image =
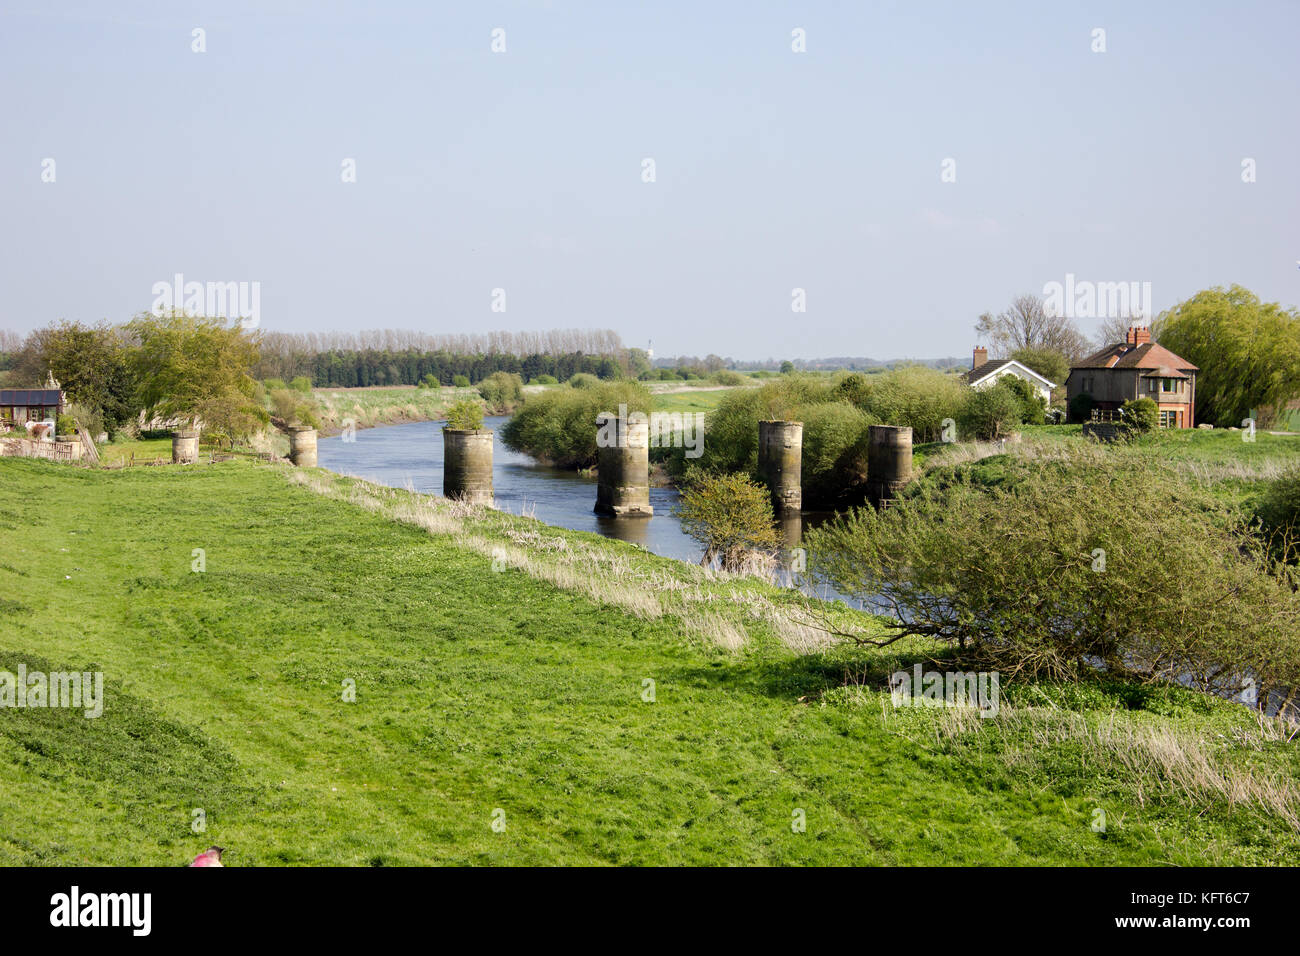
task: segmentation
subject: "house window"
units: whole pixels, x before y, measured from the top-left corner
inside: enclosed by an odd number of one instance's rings
[[[1161,379],[1161,391],[1167,393],[1172,393],[1178,391],[1178,385],[1175,379]]]
[[[1160,411],[1160,428],[1180,428],[1180,411]]]

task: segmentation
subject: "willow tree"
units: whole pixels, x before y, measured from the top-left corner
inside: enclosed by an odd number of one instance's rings
[[[249,372],[258,359],[257,336],[221,318],[194,316],[175,311],[160,315],[145,313],[136,317],[125,327],[132,342],[131,361],[139,387],[138,397],[141,406],[150,416],[200,426],[210,435],[230,441],[245,437],[267,421],[267,412],[255,398],[256,383]]]
[[[1236,284],[1227,289],[1218,287],[1200,292],[1168,310],[1159,317],[1159,343],[1198,367],[1196,390],[1196,419],[1230,426],[1239,425],[1253,410],[1268,406],[1276,410],[1300,395],[1300,311],[1283,309],[1278,303],[1262,303],[1256,295]]]

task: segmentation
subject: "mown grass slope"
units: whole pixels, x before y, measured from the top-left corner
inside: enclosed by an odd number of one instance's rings
[[[100,471],[29,460],[0,462],[0,669],[103,670],[107,701],[99,720],[64,710],[0,710],[0,864],[180,864],[213,842],[228,848],[227,864],[918,864],[1295,863],[1300,839],[1286,815],[1300,771],[1295,746],[1260,728],[1246,709],[1174,690],[1144,695],[1125,689],[1012,688],[996,728],[949,711],[893,710],[881,686],[888,672],[923,658],[915,644],[878,651],[834,647],[797,655],[753,615],[760,601],[781,602],[779,589],[748,583],[689,584],[701,597],[680,612],[640,613],[540,578],[537,572],[464,545],[462,537],[395,520],[390,510],[295,484],[289,468],[247,463]],[[554,554],[558,536],[608,558],[631,583],[641,571],[666,585],[701,573],[626,545],[497,514],[463,519],[478,540]],[[1162,766],[1148,728],[1164,748],[1198,753],[1227,782],[1255,781],[1281,805]],[[698,607],[749,635],[739,650],[699,639]],[[193,832],[194,810],[203,810],[207,831]],[[356,702],[344,701],[344,681],[355,681]],[[420,497],[385,491],[393,505]]]

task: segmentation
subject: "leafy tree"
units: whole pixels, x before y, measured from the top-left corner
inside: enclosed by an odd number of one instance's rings
[[[708,565],[718,559],[723,570],[736,571],[744,567],[747,558],[756,553],[770,558],[780,546],[780,538],[775,527],[772,507],[768,490],[743,474],[716,474],[693,470],[688,474],[678,511],[683,529],[704,546],[703,564]]]
[[[206,430],[231,442],[246,436],[268,420],[267,412],[255,399],[256,383],[249,373],[258,356],[256,340],[236,324],[229,327],[223,319],[191,316],[175,311],[166,315],[140,314],[127,325],[128,333],[137,343],[130,356],[138,387],[138,402],[150,415],[192,423],[201,423]]]
[[[781,375],[789,374],[795,371],[795,367],[792,361],[786,360],[781,362],[779,369]]]
[[[40,388],[44,383],[48,372],[53,374],[71,401],[80,405],[87,427],[92,420],[99,422],[111,437],[137,413],[136,386],[129,364],[128,351],[119,331],[106,323],[91,327],[65,321],[33,331],[17,356],[10,380],[17,387]]]
[[[460,388],[468,388],[471,384],[469,377],[464,375],[454,375],[452,381],[453,386]]]
[[[1283,309],[1278,303],[1261,303],[1258,296],[1236,284],[1226,290],[1220,287],[1200,292],[1161,315],[1160,344],[1198,366],[1195,394],[1197,420],[1224,425],[1239,425],[1253,410],[1264,406],[1283,407],[1287,401],[1300,395],[1300,311]]]
[[[1063,385],[1069,372],[1070,362],[1066,355],[1057,349],[1044,347],[1025,346],[1012,351],[1010,358],[1017,361],[1046,378],[1057,386]]]

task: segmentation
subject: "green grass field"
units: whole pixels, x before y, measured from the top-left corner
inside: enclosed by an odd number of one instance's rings
[[[798,630],[780,622],[795,596],[763,582],[721,580],[631,546],[498,513],[471,513],[419,496],[253,462],[109,471],[9,458],[0,462],[0,670],[103,670],[107,696],[102,718],[86,720],[79,711],[0,708],[0,864],[181,864],[213,842],[227,847],[226,865],[335,864],[1295,864],[1300,858],[1297,750],[1241,707],[1181,691],[1005,685],[1002,715],[986,722],[963,710],[892,709],[883,676],[922,658],[915,644],[884,651],[797,647]],[[192,831],[196,809],[205,814],[206,832]],[[355,682],[356,702],[343,700],[345,681]],[[206,570],[191,570],[201,548]]]

